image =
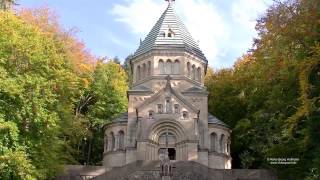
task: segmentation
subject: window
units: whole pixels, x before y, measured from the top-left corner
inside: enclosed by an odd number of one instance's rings
[[[191,66],[190,62],[187,62],[187,75],[190,79],[191,75]]]
[[[196,70],[195,65],[192,65],[192,79],[195,80],[196,74]]]
[[[149,75],[150,77],[151,73],[151,61],[148,61],[147,71],[147,75]]]
[[[174,37],[174,32],[169,28],[167,35],[167,37],[172,38],[170,37]]]
[[[226,135],[222,134],[219,142],[220,149],[220,153],[225,153],[225,136]]]
[[[115,137],[113,132],[110,133],[111,140],[110,151],[113,151],[115,147]]]
[[[122,149],[120,150],[124,149],[124,133],[121,129],[118,134],[118,142],[119,144],[118,145],[119,149]]]
[[[213,151],[211,152],[216,151],[217,151],[216,147],[217,137],[216,133],[212,132],[214,133],[211,133],[210,138],[210,151]]]
[[[174,112],[175,114],[179,114],[180,113],[180,109],[179,104],[175,104],[174,107]]]
[[[159,61],[159,66],[160,74],[165,74],[165,71],[164,62],[161,58]]]
[[[152,119],[153,117],[154,112],[155,111],[151,110],[149,112],[149,118]]]
[[[108,137],[109,136],[105,135],[105,151],[108,151]]]
[[[166,74],[172,74],[172,63],[170,59],[168,61],[167,59],[166,66]]]
[[[166,99],[166,113],[171,113],[172,112],[171,107],[171,99],[172,98],[168,97]]]
[[[231,141],[229,136],[227,143],[227,154],[231,155],[230,154],[230,149]]]
[[[182,119],[187,119],[188,117],[188,112],[187,111],[183,111],[182,117],[184,118]]]
[[[158,110],[158,114],[159,112],[160,114],[163,113],[163,105],[162,104],[158,104],[157,106]]]
[[[136,81],[140,80],[140,72],[141,74],[140,70],[141,72],[140,66],[140,64],[137,68],[136,75]]]
[[[147,64],[143,63],[142,68],[142,74],[141,78],[144,78],[146,75],[146,65]]]
[[[201,81],[202,75],[201,69],[199,66],[197,69],[197,80],[200,81]]]
[[[174,68],[173,73],[175,74],[179,74],[180,72],[180,64],[179,60],[175,60],[174,64]]]

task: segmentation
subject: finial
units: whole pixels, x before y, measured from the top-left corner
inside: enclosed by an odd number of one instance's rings
[[[168,75],[164,78],[167,80],[165,88],[166,94],[166,96],[169,96],[170,95],[171,83],[170,81],[171,79],[170,75]]]
[[[167,82],[169,81],[169,83],[172,78],[169,76],[171,75],[168,75],[164,78],[168,81]]]
[[[169,4],[170,5],[174,2],[176,1],[174,0],[164,0],[167,1]]]
[[[171,85],[170,80],[173,79],[169,76],[171,75],[167,75],[165,78],[167,81],[166,85],[167,87],[171,87]]]

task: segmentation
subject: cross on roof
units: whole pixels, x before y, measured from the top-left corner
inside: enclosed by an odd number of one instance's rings
[[[175,2],[175,0],[164,0],[166,1],[170,4],[173,2]]]

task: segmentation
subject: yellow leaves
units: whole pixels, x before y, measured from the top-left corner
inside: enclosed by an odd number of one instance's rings
[[[47,7],[40,7],[42,8],[30,9],[22,9],[18,11],[19,17],[29,24],[30,24],[38,29],[48,37],[57,40],[60,44],[55,46],[64,52],[64,58],[69,62],[74,72],[81,76],[89,76],[93,71],[94,63],[96,62],[96,58],[90,54],[88,50],[86,50],[84,43],[75,38],[73,30],[65,30],[59,25],[57,15],[51,10]]]
[[[241,57],[237,59],[237,60],[234,64],[234,68],[238,70],[246,66],[255,62],[254,57],[253,58],[252,54],[246,53],[248,54],[245,54]]]

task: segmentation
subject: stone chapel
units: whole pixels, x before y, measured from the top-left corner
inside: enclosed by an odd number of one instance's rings
[[[208,113],[208,93],[204,84],[204,77],[206,73],[208,62],[198,45],[174,11],[173,5],[170,1],[168,6],[145,39],[141,41],[139,46],[135,53],[131,56],[130,60],[133,76],[133,84],[131,89],[127,92],[128,100],[128,111],[124,113],[109,124],[104,127],[105,137],[103,160],[103,165],[108,168],[119,167],[138,161],[158,161],[161,154],[166,154],[171,161],[194,161],[210,168],[221,169],[231,169],[230,143],[231,143],[230,135],[231,131],[225,123]]]

